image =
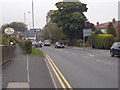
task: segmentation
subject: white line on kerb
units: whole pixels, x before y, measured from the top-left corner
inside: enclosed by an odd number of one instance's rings
[[[45,57],[45,61],[47,65],[49,72],[53,82],[55,88],[58,88],[56,83],[53,77],[52,73],[48,64],[48,62],[46,58]]]
[[[27,57],[27,74],[28,84],[30,82],[29,71],[29,63],[28,54]]]

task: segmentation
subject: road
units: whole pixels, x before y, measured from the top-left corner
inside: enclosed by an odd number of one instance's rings
[[[54,71],[51,64],[50,63],[54,62],[54,63],[60,71],[67,81],[69,86],[70,84],[72,88],[118,88],[118,58],[116,57],[110,57],[109,52],[109,50],[100,50],[96,49],[84,48],[68,47],[63,49],[61,48],[57,48],[59,49],[54,48],[54,46],[50,46],[52,47],[44,47],[40,48],[47,56],[46,55],[46,60],[48,60],[49,66],[52,69],[50,69],[55,80],[54,80],[57,87],[60,87],[60,83],[62,88],[63,87],[65,86],[67,87],[65,83],[64,82],[65,82],[62,78],[62,77],[58,71],[58,76],[55,75],[57,75]],[[60,82],[59,78],[61,78],[63,82],[64,84],[62,87],[62,82]],[[55,76],[58,77],[56,79]],[[58,79],[58,83],[57,81]],[[57,73],[57,70],[56,71]]]

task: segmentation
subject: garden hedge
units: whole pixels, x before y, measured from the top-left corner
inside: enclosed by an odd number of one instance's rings
[[[114,39],[113,35],[109,34],[101,34],[95,35],[97,34],[93,33],[92,34],[93,42],[92,40],[93,44],[92,46],[95,48],[102,49],[110,49],[113,43],[114,43]]]
[[[29,54],[32,52],[32,42],[29,40],[20,40],[19,42],[21,46],[23,49],[24,53]]]

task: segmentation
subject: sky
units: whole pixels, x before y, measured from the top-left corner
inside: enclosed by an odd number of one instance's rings
[[[20,22],[24,22],[24,12],[26,16],[26,23],[31,29],[32,25],[32,0],[0,0],[0,26],[4,24],[7,24],[15,21]],[[103,23],[111,21],[114,17],[117,21],[118,19],[118,4],[119,0],[78,0],[81,2],[87,4],[88,11],[84,13],[88,20],[89,21],[92,23],[96,24],[96,22]],[[33,0],[34,2],[34,17],[35,27],[38,28],[43,28],[45,26],[46,22],[46,17],[48,11],[49,13],[49,10],[55,10],[57,9],[55,5],[55,3],[63,0]],[[29,12],[31,13],[28,13]]]

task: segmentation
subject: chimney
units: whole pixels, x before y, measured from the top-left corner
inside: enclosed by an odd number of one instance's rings
[[[114,19],[113,17],[112,23],[116,23],[115,17]]]
[[[99,22],[97,22],[97,25],[99,25]]]

